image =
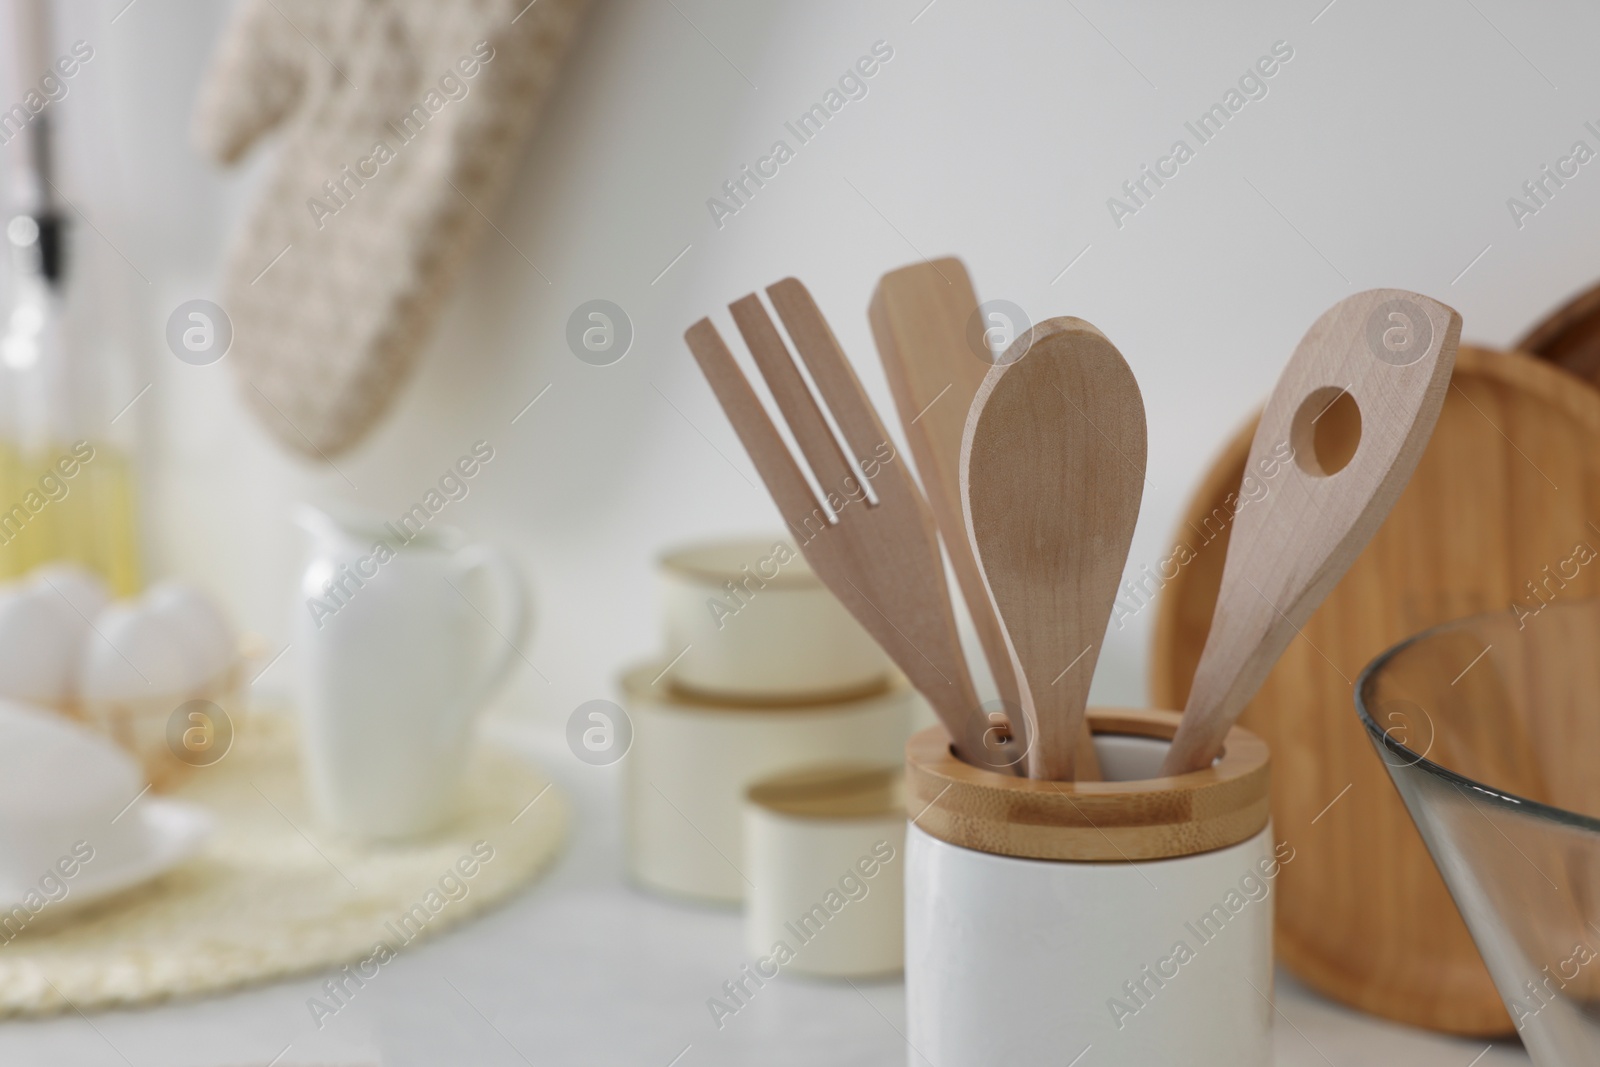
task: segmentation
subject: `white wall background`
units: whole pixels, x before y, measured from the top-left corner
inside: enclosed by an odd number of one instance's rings
[[[1531,8],[1502,0],[1244,2],[1134,7],[1097,0],[1065,4],[961,0],[755,4],[723,0],[598,0],[506,202],[478,248],[421,369],[392,418],[339,468],[352,480],[281,454],[240,407],[228,362],[192,368],[167,354],[160,333],[170,309],[193,296],[215,297],[216,268],[272,146],[237,173],[219,173],[191,152],[186,133],[197,82],[227,6],[193,0],[95,0],[64,11],[65,39],[86,38],[98,51],[58,108],[69,148],[65,187],[91,226],[78,226],[80,255],[100,284],[151,388],[134,409],[145,432],[147,550],[152,572],[201,580],[277,650],[287,639],[292,586],[305,546],[288,517],[294,501],[347,499],[389,514],[408,508],[475,439],[491,440],[498,454],[450,519],[517,552],[537,587],[541,618],[527,652],[549,683],[525,671],[504,705],[556,726],[578,702],[608,693],[622,663],[659,652],[651,557],[669,542],[777,526],[776,514],[680,339],[685,326],[710,311],[732,338],[727,302],[791,273],[808,283],[884,411],[892,410],[864,315],[877,276],[926,255],[963,256],[983,298],[1009,298],[1038,318],[1067,313],[1091,319],[1117,343],[1137,373],[1150,415],[1149,482],[1129,570],[1165,556],[1181,503],[1222,442],[1265,394],[1303,331],[1326,306],[1361,288],[1399,285],[1441,298],[1464,313],[1468,339],[1506,344],[1549,307],[1599,275],[1600,164],[1589,166],[1519,230],[1505,200],[1581,137],[1600,148],[1582,122],[1600,118],[1600,76],[1591,60],[1600,11],[1572,2]],[[851,103],[720,231],[704,203],[880,39],[895,49],[863,100]],[[1294,47],[1293,61],[1135,217],[1114,226],[1105,202],[1280,39]],[[562,339],[569,311],[596,296],[624,306],[638,331],[631,353],[610,368],[579,363]],[[1096,685],[1099,700],[1141,700],[1150,610],[1109,641]],[[288,684],[292,652],[259,682],[271,694]],[[547,384],[551,391],[514,426],[509,420]]]

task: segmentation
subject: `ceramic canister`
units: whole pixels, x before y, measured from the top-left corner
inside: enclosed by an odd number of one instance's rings
[[[906,955],[909,1062],[944,1067],[1082,1062],[1100,1067],[1188,1066],[1265,1067],[1271,1062],[1273,881],[1294,850],[1272,842],[1268,810],[1269,757],[1264,743],[1240,727],[1229,732],[1224,753],[1210,768],[1176,777],[1155,777],[1180,717],[1172,712],[1090,709],[1090,719],[1105,781],[1074,783],[1022,779],[967,765],[954,758],[942,730],[917,733],[907,746]]]
[[[668,656],[678,657],[672,668],[672,683],[682,691],[728,703],[841,699],[881,689],[892,670],[883,652],[810,569],[803,556],[785,538],[773,537],[703,544],[668,553],[661,559],[660,570]]]
[[[904,841],[906,828],[901,767],[832,763],[769,777],[751,786],[746,794],[744,852],[752,884],[745,903],[745,944],[752,957],[773,961],[766,966],[821,977],[870,977],[898,973],[904,962]]]
[[[670,894],[730,903],[741,902],[751,881],[743,855],[742,811],[747,786],[774,773],[816,764],[852,760],[882,764],[900,761],[909,731],[915,694],[902,682],[887,684],[873,694],[844,701],[753,706],[725,704],[684,696],[669,687],[659,662],[626,671],[620,683],[632,725],[632,741],[625,760],[625,825],[630,874],[641,884]]]

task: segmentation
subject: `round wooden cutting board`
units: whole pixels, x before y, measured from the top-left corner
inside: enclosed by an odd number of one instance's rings
[[[1514,1029],[1464,924],[1355,713],[1352,683],[1378,653],[1422,629],[1468,614],[1541,605],[1531,586],[1572,556],[1578,542],[1600,550],[1600,392],[1554,365],[1523,355],[1462,347],[1437,429],[1410,483],[1375,538],[1292,643],[1239,721],[1267,741],[1273,757],[1272,802],[1276,837],[1296,850],[1278,878],[1276,948],[1283,963],[1314,988],[1351,1006],[1406,1023],[1464,1035],[1505,1036]],[[1272,478],[1258,475],[1240,491],[1255,420],[1229,443],[1190,502],[1171,559],[1184,560],[1159,593],[1152,664],[1151,706],[1182,708],[1209,628],[1236,499],[1271,494]],[[1542,595],[1564,599],[1600,595],[1599,560],[1557,589]],[[1572,752],[1574,760],[1593,760],[1594,753]]]
[[[1530,330],[1515,346],[1517,350],[1548,360],[1589,381],[1600,384],[1600,285],[1580,293],[1550,313]]]

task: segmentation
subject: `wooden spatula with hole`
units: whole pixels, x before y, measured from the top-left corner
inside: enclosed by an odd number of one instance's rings
[[[972,401],[993,363],[969,345],[968,328],[978,309],[977,297],[962,261],[949,257],[915,264],[882,275],[869,307],[869,317],[880,357],[923,487],[1003,705],[1021,712],[1021,694],[1005,639],[967,535],[959,481],[961,440]],[[1086,722],[1080,731],[1074,769],[1077,780],[1099,780],[1100,774]],[[1025,720],[1011,724],[1023,745],[1027,744]]]
[[[1030,727],[1027,766],[1029,777],[1071,781],[1089,688],[1138,516],[1146,464],[1146,425],[1142,398],[1131,371],[1115,347],[1093,325],[1076,318],[1055,318],[1039,324],[1018,340],[981,383],[964,428],[959,474],[970,540],[1002,622]]]
[[[1270,458],[1287,442],[1294,453],[1266,496],[1241,507],[1235,516],[1211,628],[1191,686],[1182,722],[1163,766],[1164,774],[1179,774],[1208,766],[1220,752],[1227,732],[1301,626],[1341,578],[1381,524],[1411,476],[1433,431],[1449,385],[1462,323],[1459,313],[1437,301],[1403,290],[1372,290],[1346,298],[1321,316],[1302,339],[1264,409],[1252,443],[1247,471]],[[1335,664],[1352,679],[1362,664]]]

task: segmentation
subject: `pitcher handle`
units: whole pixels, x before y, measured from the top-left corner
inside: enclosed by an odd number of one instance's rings
[[[470,715],[482,709],[503,685],[518,660],[525,658],[520,649],[529,629],[531,613],[529,599],[521,571],[503,552],[489,545],[473,544],[459,550],[451,560],[451,569],[455,577],[466,577],[476,572],[484,572],[498,591],[506,616],[500,624],[484,616],[484,620],[496,633],[501,646],[484,669],[479,680],[469,686],[462,706],[465,714]],[[467,594],[458,586],[457,590],[464,598]]]

